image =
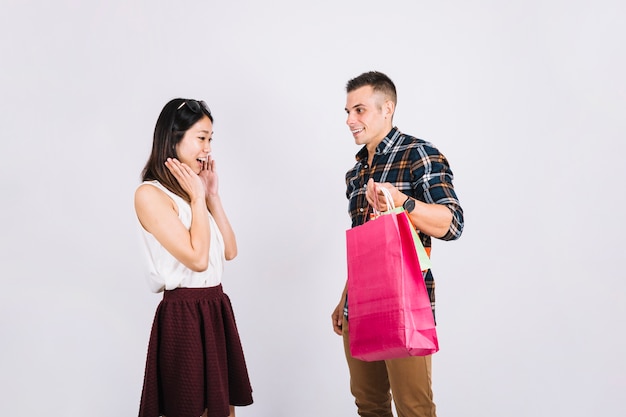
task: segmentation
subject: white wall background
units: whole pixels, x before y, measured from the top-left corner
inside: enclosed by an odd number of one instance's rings
[[[398,84],[399,100],[395,121],[402,131],[433,141],[451,161],[466,218],[465,236],[453,243],[435,242],[433,259],[438,288],[438,315],[441,350],[434,359],[434,388],[440,416],[579,416],[625,416],[626,363],[624,254],[624,140],[626,136],[625,2],[617,0],[405,1],[149,1],[110,0],[98,2],[2,0],[0,16],[0,120],[2,143],[0,225],[0,415],[129,416],[137,414],[150,324],[160,296],[149,292],[143,276],[132,197],[150,148],[152,131],[160,109],[169,99],[181,96],[207,100],[216,116],[214,150],[220,173],[222,196],[239,237],[240,257],[227,265],[224,285],[233,300],[254,389],[255,405],[237,410],[240,417],[327,417],[355,415],[340,338],[332,333],[330,319],[345,280],[344,230],[349,227],[343,177],[358,150],[345,124],[345,81],[373,68],[387,73]]]

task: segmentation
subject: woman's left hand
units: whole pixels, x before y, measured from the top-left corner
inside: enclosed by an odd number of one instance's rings
[[[213,196],[218,195],[218,177],[216,169],[215,162],[209,154],[206,162],[204,163],[199,175],[201,179],[204,184],[207,198],[211,198]]]

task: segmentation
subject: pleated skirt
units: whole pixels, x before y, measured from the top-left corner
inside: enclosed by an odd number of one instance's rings
[[[230,300],[220,286],[205,288],[182,288],[166,291],[156,311],[149,342],[139,417],[200,417],[206,408],[210,417],[228,417],[230,405],[243,406],[253,403],[252,392],[244,356]]]

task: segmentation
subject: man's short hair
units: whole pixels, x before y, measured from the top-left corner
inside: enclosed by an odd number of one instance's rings
[[[346,88],[347,93],[348,93],[361,87],[368,86],[372,87],[373,91],[382,93],[395,104],[397,103],[397,95],[395,86],[391,79],[386,75],[377,71],[369,71],[371,72],[366,72],[348,81]]]

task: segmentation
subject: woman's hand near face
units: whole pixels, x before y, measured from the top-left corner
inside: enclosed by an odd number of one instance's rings
[[[209,155],[206,162],[204,162],[201,170],[199,174],[204,186],[205,193],[208,198],[218,195],[218,177],[216,169],[215,160],[212,159],[210,155]]]
[[[204,184],[206,195],[206,203],[208,208],[215,220],[223,236],[225,245],[224,251],[226,260],[230,260],[235,258],[237,254],[237,250],[236,237],[225,212],[219,195],[218,178],[215,162],[209,155],[200,172],[199,176]]]
[[[188,166],[174,158],[168,158],[165,165],[174,176],[182,187],[188,194],[191,201],[198,199],[205,200],[205,188],[203,180]]]

